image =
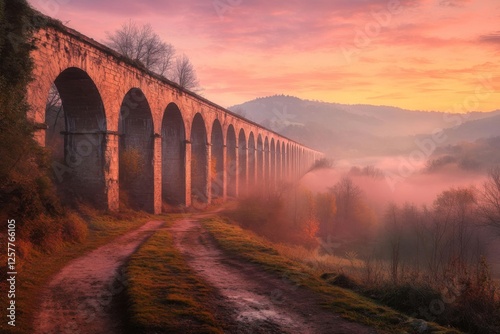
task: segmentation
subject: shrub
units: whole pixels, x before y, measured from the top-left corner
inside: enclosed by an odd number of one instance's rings
[[[144,160],[142,155],[139,149],[135,148],[129,148],[120,153],[119,170],[120,168],[120,180],[124,180],[131,181],[137,179],[143,169],[144,164]]]
[[[496,333],[500,332],[500,300],[497,299],[497,289],[495,285],[492,281],[489,267],[485,258],[483,257],[478,264],[475,275],[470,275],[464,283],[464,287],[458,296],[448,317],[447,321],[453,325],[466,330],[471,333]]]
[[[418,312],[422,309],[427,310],[433,301],[442,300],[440,292],[425,284],[421,283],[412,284],[408,283],[405,283],[398,285],[388,283],[376,289],[367,290],[365,293],[380,302],[395,309],[416,317],[422,316]]]
[[[316,236],[319,227],[319,223],[316,217],[315,204],[311,193],[301,191],[297,190],[298,196],[293,195],[282,196],[277,194],[271,193],[265,196],[257,195],[251,195],[245,198],[239,200],[237,208],[230,213],[230,217],[236,221],[243,227],[251,230],[275,242],[280,242],[297,245],[301,245],[310,248],[315,248],[318,244]]]
[[[354,280],[348,276],[342,273],[338,274],[334,273],[325,273],[321,275],[321,278],[330,284],[341,287],[342,288],[354,290],[359,290],[360,288],[359,284]]]
[[[85,221],[81,217],[74,213],[70,213],[64,217],[65,221],[62,225],[63,229],[63,235],[65,240],[70,240],[76,242],[83,242],[87,238],[88,234],[88,227]]]
[[[11,1],[1,0],[0,15],[3,19],[0,22],[0,104],[1,108],[0,127],[0,157],[0,201],[7,204],[2,210],[4,214],[14,217],[34,216],[39,213],[45,212],[44,204],[46,200],[43,192],[39,192],[38,182],[46,168],[42,149],[38,147],[32,137],[33,127],[26,118],[26,114],[29,108],[25,98],[28,83],[31,79],[32,62],[29,53],[32,48],[31,37],[33,28],[32,21],[32,11],[26,2],[21,0]]]
[[[282,206],[280,200],[276,198],[272,198],[266,201],[257,196],[250,196],[240,200],[237,209],[233,213],[235,220],[241,225],[246,228],[251,228],[255,230],[258,230],[267,224],[269,220],[275,217],[276,215],[272,213],[279,211]]]

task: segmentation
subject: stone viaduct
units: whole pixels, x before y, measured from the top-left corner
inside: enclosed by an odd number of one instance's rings
[[[162,212],[162,203],[188,206],[237,196],[254,188],[260,189],[271,188],[284,181],[292,181],[307,171],[322,154],[237,115],[194,93],[180,87],[174,83],[146,70],[143,66],[127,59],[101,44],[55,21],[35,32],[35,50],[31,51],[34,63],[33,80],[28,90],[28,101],[31,107],[28,117],[37,126],[35,136],[40,145],[49,147],[53,153],[52,168],[64,196],[88,201],[110,210],[118,210],[124,190],[129,204],[136,208],[156,213]],[[52,85],[57,88],[63,108],[59,108],[56,115],[46,107]]]

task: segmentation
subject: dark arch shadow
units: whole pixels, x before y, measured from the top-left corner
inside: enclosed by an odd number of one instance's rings
[[[191,175],[192,199],[194,203],[196,202],[209,203],[208,197],[207,176],[209,166],[208,166],[207,143],[207,133],[205,123],[200,113],[197,113],[193,119],[191,131]]]
[[[184,123],[181,111],[175,103],[170,103],[165,110],[162,123],[162,200],[173,205],[186,205],[186,170],[185,166],[186,160],[186,137]]]
[[[119,128],[120,137],[119,146],[119,162],[120,170],[119,174],[120,186],[120,204],[125,204],[137,210],[154,211],[154,171],[153,166],[154,144],[154,129],[151,111],[147,98],[139,88],[133,88],[125,95],[120,109]]]
[[[240,129],[238,139],[238,157],[239,167],[238,171],[239,179],[239,189],[240,193],[246,192],[247,188],[247,149],[248,151],[245,133],[243,129]]]
[[[261,135],[259,134],[257,141],[256,153],[257,157],[257,174],[256,185],[259,185],[263,184],[264,172],[264,153],[263,140]]]
[[[215,199],[223,197],[224,181],[223,175],[224,171],[224,162],[223,158],[224,144],[222,127],[219,121],[216,119],[213,124],[212,128],[211,139],[211,187],[212,199]]]
[[[286,170],[287,163],[286,162],[286,146],[284,142],[282,142],[281,147],[281,181],[285,181],[287,177]]]
[[[282,145],[280,141],[278,140],[276,144],[276,159],[275,163],[276,175],[276,181],[278,182],[282,182]]]
[[[290,143],[287,143],[286,156],[286,170],[287,178],[290,182],[292,179],[292,154],[291,147]]]
[[[256,149],[256,145],[255,138],[253,132],[250,132],[248,143],[248,163],[249,183],[249,187],[251,187],[255,186],[256,180]]]
[[[237,186],[238,170],[236,162],[237,162],[237,149],[236,134],[233,125],[229,125],[228,130],[227,128],[226,143],[227,154],[226,161],[227,189],[227,195],[233,197],[237,197]]]
[[[266,186],[267,187],[269,187],[270,183],[270,149],[269,140],[267,136],[266,135],[264,142],[264,178]]]
[[[74,204],[81,202],[89,203],[99,208],[107,208],[107,200],[104,169],[105,165],[106,133],[107,129],[106,118],[103,103],[99,92],[94,82],[86,72],[78,68],[73,67],[63,70],[54,81],[54,87],[47,101],[54,97],[61,100],[52,106],[48,103],[45,116],[45,122],[48,127],[46,133],[46,147],[50,150],[52,158],[51,165],[55,182],[63,203]]]
[[[274,138],[272,138],[270,144],[270,181],[271,187],[275,187],[274,186],[276,182],[276,151]]]

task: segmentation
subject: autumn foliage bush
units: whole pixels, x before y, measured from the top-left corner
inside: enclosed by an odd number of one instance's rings
[[[122,183],[129,182],[137,178],[140,174],[144,167],[144,161],[143,156],[140,150],[136,148],[129,148],[120,153],[119,169],[120,171],[120,181],[126,181]]]
[[[333,285],[353,290],[413,317],[453,327],[469,333],[500,333],[500,287],[492,278],[487,260],[481,256],[485,251],[482,237],[485,231],[481,218],[480,195],[475,188],[451,188],[442,192],[431,206],[419,207],[412,204],[398,205],[390,204],[376,227],[373,213],[364,200],[361,192],[351,180],[343,178],[331,189],[324,193],[312,193],[304,189],[289,186],[267,194],[250,196],[240,201],[237,209],[231,213],[232,218],[244,227],[252,230],[274,242],[279,252],[289,258],[303,263],[324,280]],[[357,242],[352,242],[355,230],[359,230]],[[333,236],[330,241],[326,236]]]
[[[45,252],[53,252],[60,248],[63,242],[83,241],[87,234],[87,225],[78,216],[70,213],[61,206],[50,173],[49,153],[37,144],[33,137],[35,126],[26,117],[30,107],[26,100],[27,87],[31,79],[32,63],[29,52],[33,49],[32,32],[45,23],[43,18],[38,17],[25,0],[0,0],[0,149],[0,226],[2,231],[6,230],[8,220],[15,219],[17,236],[16,241],[18,257],[22,259],[28,258],[33,249]],[[5,253],[1,253],[0,262],[5,263]],[[20,267],[24,262],[18,261]]]
[[[264,196],[260,195],[251,195],[240,200],[236,209],[230,213],[230,217],[239,223],[242,227],[250,229],[259,234],[264,236],[272,241],[281,242],[304,246],[310,248],[314,248],[318,246],[317,236],[320,226],[320,218],[326,216],[328,217],[332,214],[324,211],[330,210],[335,211],[335,205],[330,203],[330,206],[324,206],[324,194],[320,194],[316,195],[304,189],[292,189],[291,191],[281,192],[271,192]]]

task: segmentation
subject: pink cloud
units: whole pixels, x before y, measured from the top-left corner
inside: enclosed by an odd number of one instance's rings
[[[123,1],[113,0],[64,1],[29,0],[47,14],[52,15],[92,38],[102,42],[106,31],[112,31],[130,18],[142,23],[150,23],[161,36],[190,57],[197,68],[202,85],[207,87],[206,94],[221,104],[231,104],[261,93],[287,92],[292,95],[317,96],[318,91],[324,92],[326,101],[339,92],[356,102],[361,90],[369,96],[384,97],[384,104],[391,98],[395,105],[401,106],[401,94],[414,95],[410,90],[421,84],[429,86],[431,82],[442,85],[441,79],[452,78],[457,82],[462,81],[462,86],[454,89],[459,92],[470,89],[468,70],[496,70],[480,66],[497,56],[495,52],[500,39],[497,32],[492,32],[491,26],[498,20],[500,9],[494,0],[480,2],[460,1],[410,0],[400,0],[403,11],[391,18],[390,24],[382,29],[367,47],[356,49],[361,56],[351,64],[346,61],[339,46],[346,44],[352,47],[357,30],[365,28],[366,24],[375,22],[372,13],[387,10],[390,0],[319,0],[314,2],[297,0],[283,1],[247,0],[238,1],[218,0],[165,0]],[[51,8],[40,8],[41,3],[57,4]],[[450,59],[464,58],[450,65]],[[221,8],[213,4],[227,4]],[[437,92],[442,86],[431,90]]]

